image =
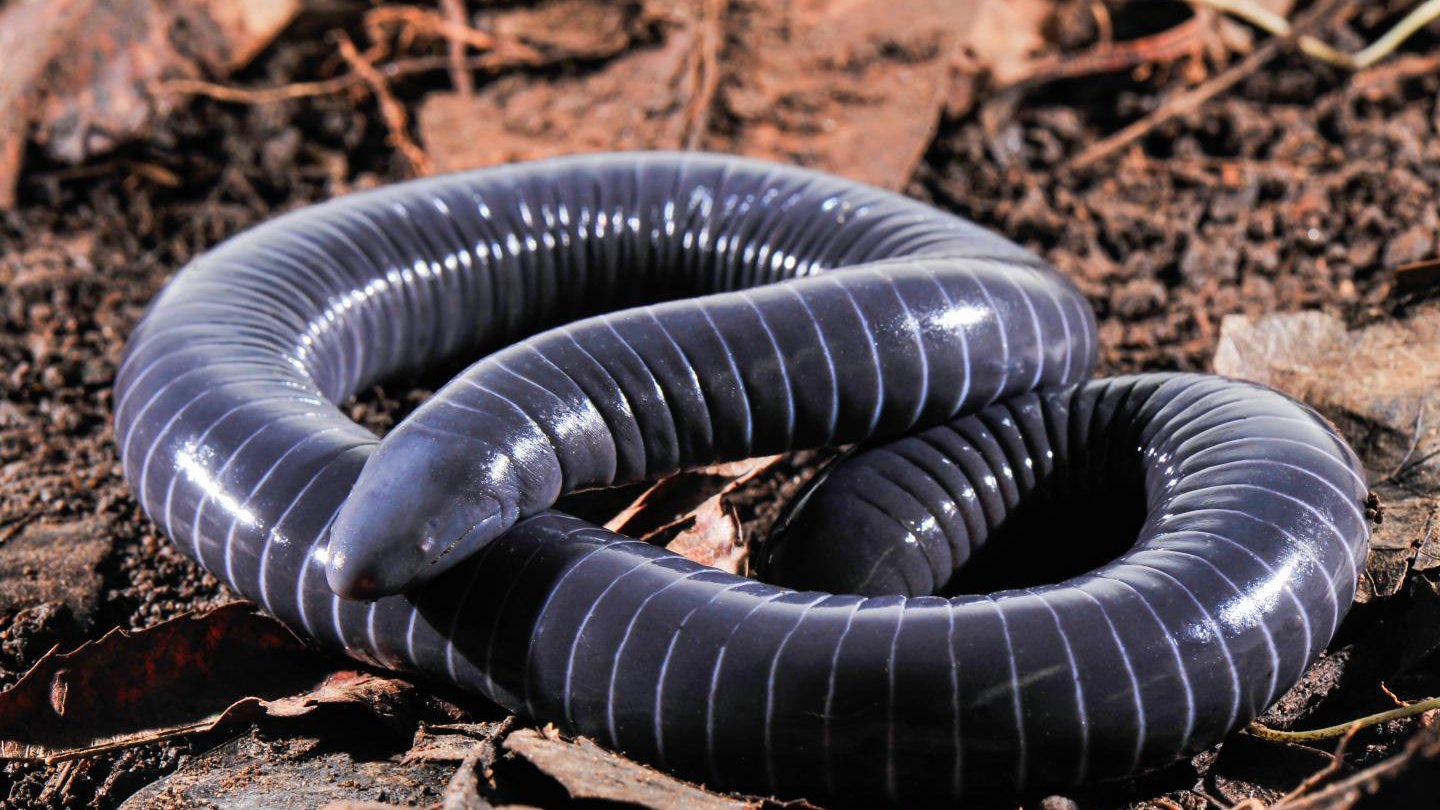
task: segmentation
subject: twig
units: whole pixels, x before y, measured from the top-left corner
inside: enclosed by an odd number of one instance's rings
[[[1037,85],[1064,79],[1123,70],[1143,64],[1169,62],[1193,52],[1197,42],[1206,30],[1205,20],[1198,14],[1162,32],[1131,40],[1103,43],[1073,56],[1053,56],[1039,60],[1026,68],[1025,74],[1006,85],[1006,90]]]
[[[418,34],[462,44],[481,51],[495,51],[518,63],[533,63],[543,61],[543,56],[533,48],[520,42],[499,38],[487,32],[471,27],[464,21],[463,14],[458,21],[434,11],[408,6],[380,6],[367,12],[364,17],[364,26],[371,41],[380,42],[385,39],[385,30],[393,26],[400,27],[402,34],[400,45],[407,46]]]
[[[1391,483],[1405,488],[1403,478],[1412,471],[1440,457],[1440,448],[1426,453],[1418,458],[1414,458],[1378,483]],[[1428,495],[1430,493],[1417,492],[1412,488],[1406,489],[1414,494]]]
[[[1188,0],[1192,5],[1210,8],[1246,21],[1278,37],[1289,37],[1292,33],[1292,26],[1288,19],[1250,0]],[[1340,51],[1309,34],[1295,37],[1296,48],[1310,56],[1341,68],[1353,68],[1353,59],[1351,55]]]
[[[0,530],[0,543],[8,542],[12,538],[17,535],[29,524],[39,517],[39,513],[32,512],[20,515],[19,517],[6,521],[2,524],[4,528]]]
[[[1427,24],[1440,17],[1440,0],[1428,0],[1414,9],[1374,42],[1358,52],[1348,53],[1339,50],[1310,35],[1301,35],[1295,38],[1296,45],[1303,53],[1332,65],[1355,71],[1365,70],[1392,53],[1406,40]],[[1293,28],[1288,20],[1250,0],[1188,0],[1194,5],[1207,7],[1226,13],[1250,23],[1277,36],[1290,36]]]
[[[1112,19],[1109,10],[1101,0],[1092,0],[1089,7],[1097,28],[1097,38],[1102,46],[1112,45],[1114,40],[1114,28]]]
[[[1240,62],[1201,85],[1166,99],[1156,110],[1107,137],[1087,147],[1069,163],[1070,168],[1079,170],[1105,159],[1143,137],[1162,123],[1195,110],[1211,99],[1233,87],[1279,55],[1294,37],[1316,24],[1338,5],[1337,0],[1331,0],[1310,9],[1302,22],[1293,27],[1286,37],[1273,37],[1262,44]]]
[[[703,0],[701,5],[700,42],[695,55],[694,88],[684,110],[685,132],[683,141],[687,150],[694,150],[700,147],[702,139],[708,127],[709,114],[719,84],[720,72],[718,68],[722,21],[726,0]]]
[[[985,131],[993,138],[1000,128],[1003,121],[1010,119],[1028,91],[1055,81],[1123,70],[1146,64],[1168,63],[1194,51],[1208,27],[1208,12],[1199,12],[1163,32],[1118,43],[1104,41],[1078,54],[1048,56],[1027,65],[1022,73],[998,89],[991,101],[982,108],[980,118]]]
[[[1393,61],[1376,67],[1358,75],[1352,80],[1350,90],[1363,93],[1383,88],[1388,84],[1433,74],[1440,66],[1440,54],[1413,54],[1402,55]]]
[[[466,45],[464,41],[447,36],[451,78],[458,94],[467,99],[473,97],[474,91],[473,78],[464,63]],[[463,0],[442,0],[441,6],[447,21],[454,25],[465,26],[466,15]]]
[[[1318,810],[1346,805],[1342,797],[1356,797],[1362,790],[1373,791],[1382,779],[1392,778],[1405,770],[1416,757],[1433,758],[1440,749],[1435,736],[1422,731],[1411,737],[1403,750],[1357,773],[1329,785],[1307,797],[1276,805],[1271,810]]]
[[[220,84],[201,80],[179,78],[152,82],[147,89],[154,95],[166,94],[197,95],[232,103],[252,105],[272,104],[295,99],[337,94],[365,84],[364,78],[358,74],[351,72],[328,79],[266,87],[251,88]],[[376,69],[388,80],[449,68],[451,64],[449,57],[426,56],[398,60],[376,65]],[[509,67],[534,64],[528,61],[515,62],[511,53],[487,53],[466,58],[462,64],[469,70],[496,71]]]
[[[1335,749],[1330,755],[1330,761],[1326,766],[1307,777],[1298,785],[1279,799],[1276,803],[1277,807],[1294,801],[1308,792],[1321,782],[1338,772],[1344,763],[1344,754],[1350,742],[1361,727],[1358,723],[1352,723],[1343,734]]]
[[[1440,709],[1440,698],[1429,698],[1409,705],[1362,717],[1343,723],[1307,731],[1288,731],[1268,728],[1255,721],[1246,726],[1246,732],[1263,739],[1280,742],[1310,742],[1344,736],[1360,729],[1397,719],[1418,715],[1434,709]]]
[[[1353,60],[1358,71],[1369,67],[1390,54],[1411,36],[1430,22],[1440,17],[1440,0],[1429,0],[1416,8],[1373,43],[1354,55]]]
[[[218,84],[201,80],[180,78],[158,81],[149,87],[151,94],[201,95],[223,101],[254,105],[264,105],[292,99],[336,94],[362,83],[362,79],[353,72],[332,78],[310,82],[301,82],[265,88],[246,88]]]
[[[1421,441],[1424,431],[1423,423],[1427,401],[1426,396],[1422,394],[1418,403],[1416,415],[1412,429],[1412,436],[1404,455],[1391,471],[1380,479],[1377,484],[1392,482],[1410,469],[1409,464]]]
[[[1397,707],[1404,707],[1410,705],[1409,703],[1400,698],[1382,681],[1379,685],[1379,687],[1383,693],[1393,701]]]
[[[361,77],[375,97],[383,120],[389,133],[390,142],[408,162],[415,175],[424,176],[433,173],[433,167],[427,154],[408,135],[408,116],[404,108],[395,98],[391,92],[387,81],[370,61],[360,54],[349,37],[342,32],[337,37],[339,52],[354,73]]]
[[[1143,137],[1159,125],[1196,109],[1214,97],[1228,90],[1263,66],[1280,53],[1286,42],[1275,37],[1265,43],[1240,62],[1194,89],[1169,98],[1156,110],[1086,148],[1069,163],[1072,169],[1082,169],[1109,157]]]
[[[409,6],[382,6],[369,10],[364,17],[364,25],[373,42],[384,39],[384,29],[395,24],[408,31],[408,36],[421,33],[455,42],[459,42],[483,50],[495,48],[498,42],[491,34],[467,26],[463,19],[463,8],[460,21],[452,20],[446,15],[433,11]]]

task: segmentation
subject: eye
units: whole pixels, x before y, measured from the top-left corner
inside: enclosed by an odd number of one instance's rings
[[[434,518],[430,518],[426,524],[427,528],[433,531],[437,529],[439,525],[438,520]]]

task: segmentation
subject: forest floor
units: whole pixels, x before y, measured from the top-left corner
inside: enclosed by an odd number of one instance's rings
[[[1273,729],[1326,727],[1440,693],[1440,405],[1426,397],[1440,391],[1440,33],[1424,29],[1378,65],[1356,73],[1299,53],[1266,32],[1181,2],[786,2],[779,0],[540,0],[452,13],[457,4],[241,3],[289,10],[268,35],[228,40],[230,61],[216,65],[186,49],[203,30],[163,15],[160,3],[97,1],[100,8],[151,9],[147,27],[111,34],[168,65],[127,108],[64,71],[37,71],[21,148],[7,153],[0,131],[0,198],[15,197],[0,213],[0,682],[13,686],[28,671],[53,710],[45,724],[17,691],[0,699],[0,807],[398,806],[622,802],[655,807],[705,804],[713,797],[676,784],[652,792],[596,787],[595,768],[624,775],[628,764],[528,727],[483,700],[406,682],[294,645],[246,609],[220,608],[237,598],[158,534],[122,481],[111,425],[111,383],[127,334],[174,271],[219,240],[282,211],[419,174],[585,149],[706,147],[813,165],[891,187],[971,218],[1031,247],[1078,283],[1100,319],[1101,374],[1150,369],[1216,370],[1270,382],[1310,401],[1344,430],[1364,459],[1387,511],[1355,606],[1328,651],[1262,720]],[[1302,743],[1238,733],[1199,757],[1129,780],[1018,802],[1027,808],[1227,807],[1250,800],[1280,807],[1432,806],[1440,786],[1440,718],[1429,712],[1360,729],[1335,758],[1336,739]],[[758,469],[723,495],[734,566],[817,462],[806,454]],[[1343,50],[1356,50],[1395,23],[1411,3],[1267,3]],[[445,379],[439,376],[380,386],[344,406],[362,423],[383,432]],[[736,473],[689,478],[652,526],[691,510]],[[53,20],[19,19],[24,0],[8,0],[0,22],[57,32]],[[575,504],[604,521],[634,493]],[[253,681],[224,676],[235,655],[257,655]],[[143,631],[60,657],[114,628]],[[1158,119],[1123,143],[1118,133],[1149,115]],[[55,697],[62,675],[81,685]]]

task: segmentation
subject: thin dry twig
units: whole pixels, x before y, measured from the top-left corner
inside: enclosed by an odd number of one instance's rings
[[[1291,23],[1283,16],[1250,0],[1188,0],[1193,6],[1209,8],[1245,21],[1278,37],[1289,37],[1292,33]],[[1302,52],[1314,58],[1339,67],[1352,67],[1352,56],[1334,48],[1313,36],[1304,35],[1295,37],[1296,47]]]
[[[1330,12],[1339,5],[1339,0],[1332,0],[1309,9],[1302,22],[1297,23],[1286,36],[1275,36],[1263,43],[1241,61],[1197,87],[1169,97],[1154,111],[1107,137],[1092,144],[1069,162],[1070,168],[1080,170],[1107,158],[1145,136],[1156,127],[1178,116],[1191,112],[1218,95],[1230,89],[1278,56],[1293,39],[1328,17]]]
[[[491,34],[470,27],[463,21],[463,8],[460,20],[452,19],[449,15],[434,11],[410,6],[382,6],[369,10],[364,17],[364,25],[371,39],[377,42],[384,39],[386,29],[397,26],[405,37],[412,38],[418,34],[460,43],[482,50],[488,50],[496,47],[497,41]],[[404,44],[409,44],[410,39],[405,39]]]
[[[1365,70],[1393,53],[1402,43],[1430,22],[1440,17],[1440,0],[1428,0],[1414,9],[1371,44],[1359,51],[1352,53],[1343,52],[1310,35],[1295,36],[1296,47],[1303,53],[1334,66],[1355,71]],[[1290,22],[1282,16],[1250,0],[1189,0],[1193,5],[1207,7],[1238,18],[1280,37],[1290,36],[1293,30]]]
[[[378,43],[385,41],[387,31],[393,28],[400,30],[398,43],[403,50],[417,38],[424,36],[444,40],[453,45],[457,43],[482,51],[491,51],[503,55],[514,63],[531,64],[543,61],[543,56],[532,47],[517,41],[499,38],[489,33],[469,26],[464,19],[462,7],[460,18],[456,19],[436,11],[409,6],[381,6],[367,11],[364,17],[364,27],[370,40]]]
[[[357,73],[350,72],[329,79],[255,88],[227,85],[195,79],[172,79],[155,81],[149,87],[149,92],[155,95],[167,94],[204,96],[225,102],[252,105],[263,105],[303,98],[338,94],[366,84],[365,79]],[[407,58],[375,65],[376,69],[388,80],[449,68],[452,64],[448,55]],[[463,63],[467,70],[492,72],[529,63],[512,61],[509,54],[487,53],[466,58]]]
[[[448,55],[451,63],[450,68],[451,80],[458,94],[467,99],[473,97],[474,91],[473,77],[464,62],[466,43],[462,40],[447,36],[448,44]],[[451,25],[466,26],[466,14],[463,0],[442,0],[441,7],[446,19]]]
[[[198,95],[228,102],[252,105],[270,104],[293,99],[337,94],[363,83],[363,79],[355,73],[348,73],[328,79],[308,82],[300,82],[270,87],[250,88],[225,85],[195,79],[177,78],[154,82],[149,89],[152,94]]]
[[[1114,27],[1110,12],[1103,2],[1094,0],[1089,7],[1097,28],[1097,37],[1102,46],[1113,44],[1114,36]]]
[[[1205,16],[1197,14],[1164,31],[1144,37],[1118,42],[1104,41],[1100,44],[1078,54],[1066,56],[1060,55],[1040,59],[1027,68],[1024,75],[1011,82],[1005,89],[1029,87],[1054,81],[1102,73],[1110,73],[1152,63],[1167,63],[1194,53],[1207,29]]]
[[[1306,794],[1316,786],[1339,771],[1344,764],[1344,754],[1355,735],[1361,728],[1360,723],[1352,723],[1343,734],[1335,749],[1330,755],[1330,760],[1327,765],[1304,779],[1293,789],[1280,798],[1276,803],[1277,807],[1293,801]]]
[[[433,166],[427,154],[408,134],[408,116],[405,109],[392,94],[387,80],[376,68],[374,63],[361,54],[347,35],[340,33],[337,37],[339,52],[354,73],[361,77],[375,97],[383,120],[388,130],[390,143],[408,162],[414,174],[424,176],[433,173]]]
[[[1382,681],[1379,685],[1380,690],[1389,698],[1394,702],[1397,707],[1402,707],[1407,706],[1410,704],[1399,697]]]
[[[1415,763],[1412,761],[1417,757],[1433,758],[1438,747],[1434,735],[1422,732],[1411,738],[1402,751],[1346,778],[1333,782],[1316,792],[1274,805],[1270,810],[1318,810],[1340,806],[1347,806],[1341,799],[1348,796],[1353,797],[1363,790],[1373,791],[1382,780],[1393,778]]]
[[[684,112],[685,130],[684,142],[686,150],[694,150],[700,147],[702,139],[708,127],[709,114],[719,85],[720,76],[719,63],[721,43],[723,39],[722,25],[726,0],[703,0],[701,6],[700,41],[694,57],[693,88]]]
[[[1427,397],[1422,394],[1417,404],[1416,414],[1412,429],[1411,439],[1404,454],[1391,471],[1377,481],[1377,485],[1393,482],[1411,470],[1411,461],[1424,435],[1424,418],[1426,411]]]
[[[1418,715],[1434,709],[1440,709],[1440,697],[1415,702],[1405,706],[1365,716],[1343,723],[1307,731],[1291,731],[1272,729],[1256,722],[1250,723],[1246,728],[1246,732],[1263,739],[1281,742],[1310,742],[1344,736],[1364,728],[1397,719]]]

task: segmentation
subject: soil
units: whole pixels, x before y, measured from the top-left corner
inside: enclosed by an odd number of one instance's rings
[[[1158,127],[1130,150],[1089,170],[1067,165],[1080,150],[1156,107],[1171,93],[1194,82],[1180,62],[1130,74],[1089,75],[1017,93],[982,90],[968,112],[944,120],[905,190],[1007,234],[1039,252],[1080,284],[1100,321],[1101,374],[1148,369],[1206,370],[1223,316],[1321,308],[1356,323],[1394,316],[1430,294],[1396,291],[1396,267],[1434,256],[1440,191],[1440,72],[1377,69],[1362,81],[1301,56],[1285,56],[1192,113]],[[153,296],[179,266],[223,237],[285,210],[407,176],[374,103],[336,94],[256,107],[195,98],[165,119],[151,136],[78,167],[56,164],[37,149],[27,152],[18,208],[0,213],[0,545],[44,539],[62,556],[88,546],[93,557],[60,583],[0,584],[0,685],[9,685],[53,645],[69,649],[116,626],[135,629],[234,598],[223,586],[176,550],[141,513],[121,477],[110,423],[111,383],[124,340]],[[1413,588],[1353,612],[1330,651],[1265,719],[1275,725],[1322,725],[1386,707],[1379,683],[1412,698],[1440,692],[1440,665],[1399,666],[1408,612],[1417,609]],[[1120,808],[1155,799],[1190,808],[1255,796],[1272,800],[1328,762],[1314,750],[1241,737],[1188,763],[1071,797],[1085,807]],[[0,772],[0,805],[11,807],[111,806],[235,734],[218,733],[83,759],[72,766],[8,762]],[[326,40],[302,32],[285,35],[237,80],[280,82],[308,75],[333,52]],[[762,537],[780,502],[816,464],[810,456],[774,469],[736,495],[750,537]],[[357,420],[382,431],[419,402],[444,374],[377,388],[347,405]],[[1345,773],[1398,753],[1420,721],[1411,718],[1364,732],[1352,743]],[[1093,43],[1098,33],[1084,3],[1063,4],[1047,31],[1051,50],[1070,53]],[[1170,12],[1116,17],[1117,37],[1161,30]],[[397,82],[395,94],[412,106],[444,79]],[[1361,14],[1334,36],[1351,47],[1380,23]],[[1407,44],[1402,60],[1440,54],[1440,37],[1424,34]],[[1026,806],[1065,807],[1068,800],[1036,798]]]

